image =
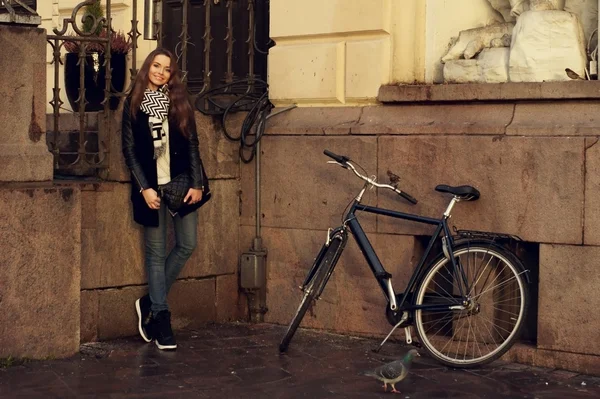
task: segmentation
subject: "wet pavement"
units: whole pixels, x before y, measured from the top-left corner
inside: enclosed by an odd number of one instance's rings
[[[27,362],[0,368],[0,398],[239,398],[425,398],[600,398],[600,378],[562,371],[498,362],[482,368],[470,370],[457,370],[444,367],[425,356],[417,358],[407,379],[396,386],[402,394],[385,393],[380,382],[358,374],[363,371],[401,357],[409,348],[397,343],[389,343],[377,354],[371,351],[378,341],[299,330],[287,354],[280,355],[276,347],[285,329],[280,326],[266,325],[227,324],[206,326],[203,330],[177,331],[178,351],[162,352],[152,344],[145,344],[140,337],[83,345],[80,354],[68,359]]]

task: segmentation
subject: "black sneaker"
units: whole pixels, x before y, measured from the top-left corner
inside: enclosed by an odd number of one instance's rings
[[[135,305],[137,313],[138,319],[138,329],[141,336],[146,342],[151,342],[153,338],[151,330],[149,323],[150,319],[151,307],[151,302],[148,294],[136,300]]]
[[[162,350],[173,350],[177,348],[177,346],[173,332],[171,327],[170,318],[171,315],[169,311],[165,310],[159,312],[154,316],[152,321],[154,337],[157,347]]]

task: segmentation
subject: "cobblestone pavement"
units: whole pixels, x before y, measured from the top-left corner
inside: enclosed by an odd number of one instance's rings
[[[430,398],[567,398],[600,398],[600,378],[568,372],[497,362],[483,368],[471,370],[456,370],[442,366],[426,356],[417,358],[408,379],[396,385],[402,394],[385,393],[380,382],[360,375],[360,371],[372,368],[402,356],[408,348],[396,343],[388,343],[378,355],[371,351],[378,341],[299,330],[287,354],[280,355],[276,347],[285,329],[280,326],[266,325],[227,324],[206,326],[203,330],[177,331],[178,351],[162,352],[152,344],[146,344],[139,337],[82,345],[80,354],[68,359],[24,362],[0,369],[0,398],[93,398],[269,398],[403,398],[407,399]]]

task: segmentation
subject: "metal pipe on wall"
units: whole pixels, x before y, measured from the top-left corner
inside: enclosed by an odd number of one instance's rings
[[[156,0],[145,0],[144,5],[144,40],[156,40],[156,10],[158,9]]]
[[[260,176],[261,151],[260,140],[258,140],[255,148],[256,152],[255,159],[255,193],[256,215],[256,226],[254,244],[254,250],[262,250],[261,227],[261,209]]]
[[[254,294],[251,316],[251,322],[260,323],[264,322],[264,315],[267,311],[266,302],[266,250],[263,246],[261,234],[261,178],[261,145],[260,140],[256,142],[255,169],[255,193],[256,215],[256,224],[255,237],[253,241],[253,252],[260,257],[259,265],[262,269],[259,274],[261,282],[259,280],[260,289]]]

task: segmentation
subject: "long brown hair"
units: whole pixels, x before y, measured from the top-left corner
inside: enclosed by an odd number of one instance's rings
[[[150,66],[157,55],[164,55],[170,58],[171,63],[170,67],[171,73],[168,83],[170,103],[169,114],[169,119],[176,122],[181,132],[186,138],[190,138],[190,121],[194,116],[192,108],[189,101],[186,89],[181,80],[181,73],[178,66],[177,61],[171,52],[163,48],[157,48],[148,55],[138,73],[135,80],[131,96],[131,105],[130,109],[131,117],[135,119],[143,99],[145,90],[148,88]]]

